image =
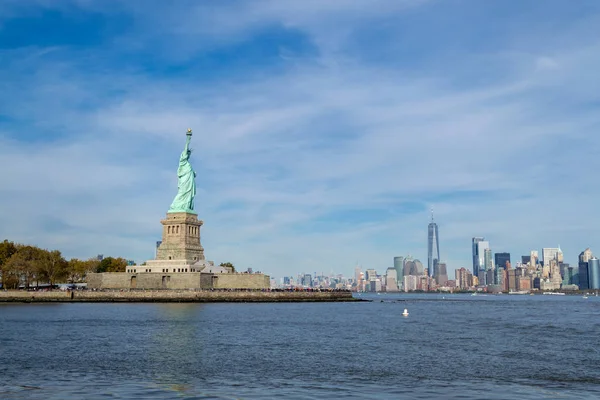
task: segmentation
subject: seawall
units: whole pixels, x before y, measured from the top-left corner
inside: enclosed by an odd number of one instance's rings
[[[351,292],[339,291],[324,292],[312,291],[229,291],[193,290],[138,290],[116,291],[87,291],[50,291],[46,292],[30,291],[0,291],[0,302],[40,303],[45,302],[67,302],[71,303],[100,302],[225,302],[328,302],[361,301],[353,298]]]

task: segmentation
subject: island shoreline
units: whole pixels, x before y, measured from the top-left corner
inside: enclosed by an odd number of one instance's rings
[[[273,302],[348,302],[363,301],[363,299],[353,297],[351,292],[339,291],[326,292],[312,291],[209,291],[171,290],[154,291],[150,290],[135,290],[133,291],[48,291],[44,292],[32,291],[0,291],[0,303],[174,303],[192,303]]]

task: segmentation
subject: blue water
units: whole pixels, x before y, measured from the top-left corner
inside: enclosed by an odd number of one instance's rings
[[[416,399],[600,399],[600,297],[543,296],[381,295],[368,297],[374,301],[357,303],[179,304],[0,304],[0,399],[118,399],[133,398],[156,399],[257,399],[262,398],[311,399],[317,398]],[[411,313],[406,319],[400,315],[405,307]]]

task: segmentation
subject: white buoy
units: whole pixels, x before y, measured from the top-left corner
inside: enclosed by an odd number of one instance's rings
[[[409,315],[407,308],[406,310],[405,308],[402,314],[404,317],[405,315],[405,317]]]

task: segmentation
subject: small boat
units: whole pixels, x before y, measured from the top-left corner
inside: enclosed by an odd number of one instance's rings
[[[407,317],[409,314],[407,309],[403,309],[405,310],[403,311],[402,316]]]
[[[584,295],[583,298],[584,299],[588,299],[588,296]]]

